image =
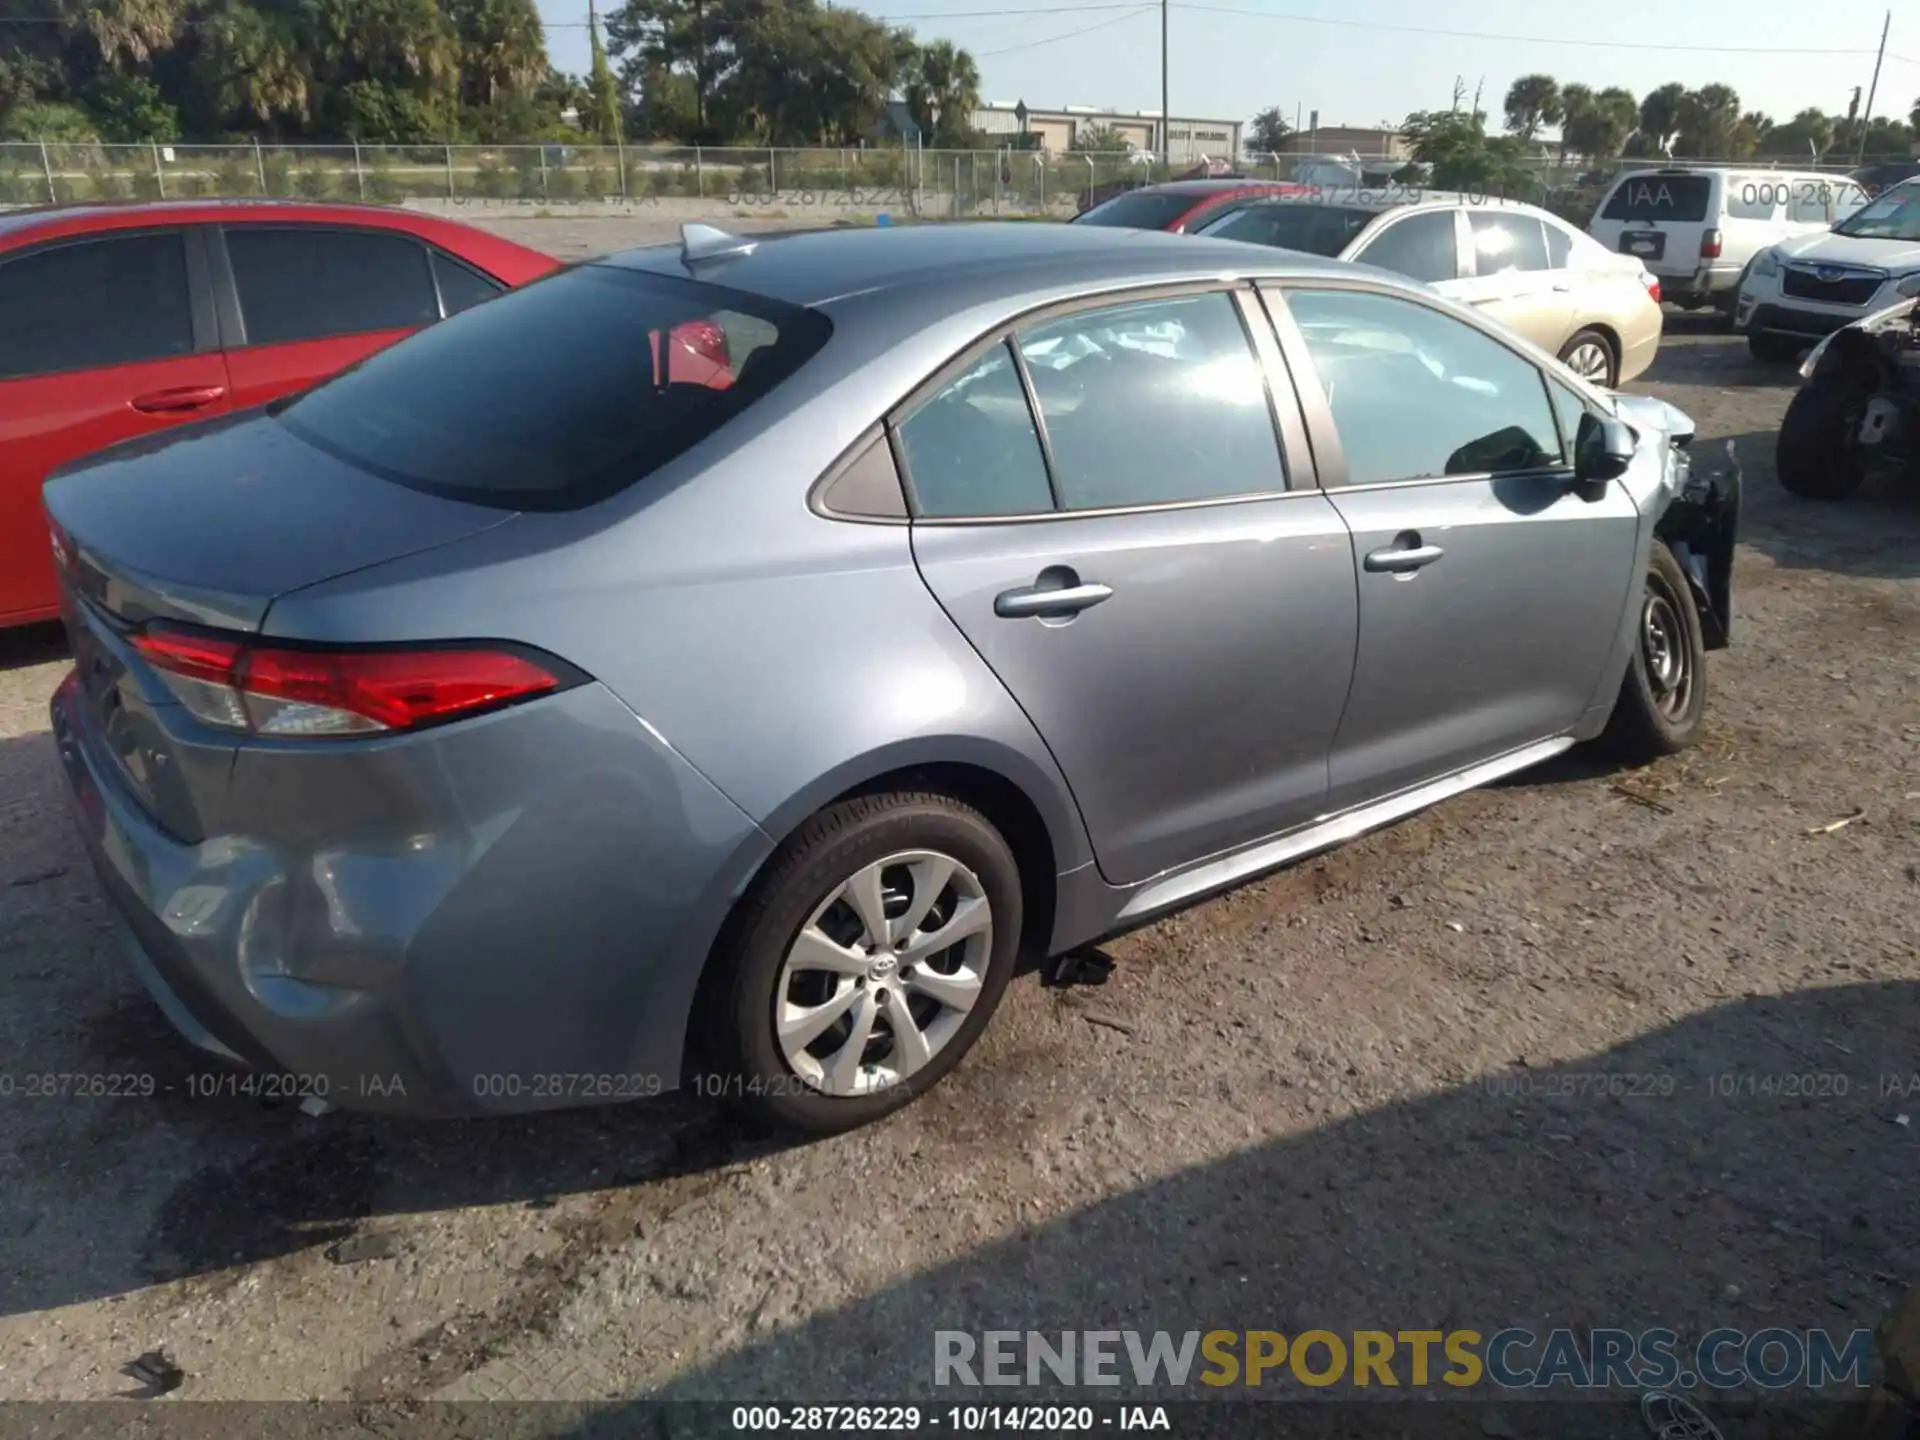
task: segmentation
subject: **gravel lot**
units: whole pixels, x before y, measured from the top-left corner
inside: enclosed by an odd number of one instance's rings
[[[1110,944],[1082,974],[1017,980],[982,1047],[943,1088],[883,1126],[792,1149],[746,1134],[696,1099],[500,1122],[411,1124],[190,1095],[190,1077],[209,1073],[119,968],[103,902],[65,815],[44,709],[66,662],[54,632],[0,636],[0,1068],[17,1082],[0,1104],[0,1398],[97,1398],[138,1391],[120,1367],[162,1346],[186,1373],[179,1398],[895,1398],[928,1390],[934,1328],[1384,1328],[1664,1324],[1677,1330],[1870,1325],[1918,1274],[1920,1099],[1883,1093],[1920,1066],[1920,498],[1879,492],[1837,509],[1792,502],[1773,482],[1770,450],[1792,375],[1751,365],[1740,342],[1674,316],[1644,385],[1695,415],[1706,449],[1732,437],[1749,481],[1734,649],[1712,658],[1706,738],[1689,754],[1629,775],[1570,760],[1474,795]],[[33,1072],[155,1075],[155,1099],[24,1098],[19,1085]],[[565,255],[634,242],[631,223],[522,220],[498,228]],[[1648,1077],[1639,1098],[1594,1094],[1598,1076]]]

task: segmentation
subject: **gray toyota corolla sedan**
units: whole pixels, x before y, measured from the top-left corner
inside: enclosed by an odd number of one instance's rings
[[[580,265],[432,327],[295,399],[104,454],[49,482],[45,493],[77,666],[52,703],[57,739],[85,835],[146,985],[191,1040],[338,1104],[421,1113],[512,1111],[636,1096],[690,1083],[823,1131],[867,1121],[937,1082],[980,1037],[1019,958],[1070,949],[1592,740],[1640,758],[1686,745],[1703,713],[1705,651],[1726,644],[1738,477],[1689,464],[1690,421],[1660,401],[1610,397],[1469,311],[1390,273],[1234,243],[1083,226],[981,225],[803,233],[750,241],[691,226],[682,242]]]

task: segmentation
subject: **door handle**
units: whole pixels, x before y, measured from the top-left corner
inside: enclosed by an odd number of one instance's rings
[[[1076,573],[1067,567],[1050,567],[1041,573],[1034,585],[1004,591],[995,597],[993,613],[1002,618],[1068,618],[1109,598],[1113,593],[1111,587],[1096,583],[1082,583]]]
[[[1441,546],[1421,544],[1418,535],[1402,535],[1394,545],[1374,550],[1365,555],[1364,567],[1369,572],[1403,574],[1414,572],[1441,558],[1445,552]]]
[[[147,393],[133,398],[130,403],[132,408],[142,413],[159,414],[194,411],[217,404],[227,394],[225,386],[213,385],[179,387]]]
[[[1574,283],[1568,282],[1557,282],[1552,285],[1553,292],[1562,293],[1571,293],[1578,288]]]

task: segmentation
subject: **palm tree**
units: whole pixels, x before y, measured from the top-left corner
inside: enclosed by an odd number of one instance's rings
[[[1561,133],[1559,144],[1559,160],[1564,167],[1575,137],[1581,130],[1594,105],[1595,93],[1590,87],[1577,81],[1566,85],[1560,89]]]
[[[157,52],[171,48],[183,17],[181,0],[59,0],[61,29],[69,36],[80,32],[91,36],[108,68],[147,63]]]
[[[195,67],[198,82],[222,117],[236,118],[244,125],[272,125],[283,118],[304,124],[311,114],[312,77],[308,68],[308,50],[283,22],[240,0],[231,0],[202,18]]]
[[[459,40],[462,103],[489,106],[509,94],[530,94],[547,73],[548,61],[541,22],[533,0],[443,0],[443,7]]]
[[[1646,95],[1640,102],[1638,117],[1638,130],[1657,150],[1672,139],[1680,129],[1680,114],[1682,103],[1687,93],[1682,83],[1674,82],[1659,87]]]
[[[969,53],[942,39],[916,50],[903,96],[916,122],[936,145],[952,143],[963,144],[973,130],[973,118],[980,105],[980,76],[977,64]]]
[[[1508,127],[1530,145],[1541,125],[1556,123],[1562,116],[1562,103],[1558,84],[1552,76],[1537,73],[1523,76],[1514,81],[1506,93],[1504,108]]]

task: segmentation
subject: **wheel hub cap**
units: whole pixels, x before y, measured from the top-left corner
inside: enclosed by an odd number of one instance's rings
[[[953,857],[930,849],[899,852],[862,868],[829,890],[790,943],[773,1000],[774,1035],[789,1070],[813,1088],[836,1097],[869,1094],[906,1080],[928,1064],[961,1030],[982,989],[992,951],[992,912],[979,877]]]
[[[1689,705],[1692,680],[1685,628],[1673,600],[1660,588],[1650,586],[1643,608],[1641,632],[1642,657],[1654,701],[1663,714],[1673,717],[1681,716]]]

